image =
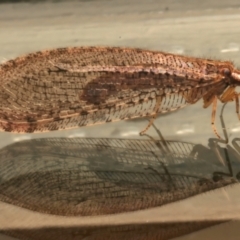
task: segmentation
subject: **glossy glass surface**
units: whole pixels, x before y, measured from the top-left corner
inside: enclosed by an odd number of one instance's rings
[[[239,139],[240,123],[236,114],[234,102],[227,104],[223,112],[224,121],[229,139],[229,144],[220,143],[216,138],[211,127],[211,107],[203,110],[201,101],[176,112],[159,116],[155,122],[157,129],[161,131],[162,138],[153,127],[147,132],[149,136],[140,137],[139,133],[148,124],[146,119],[118,122],[64,131],[56,131],[38,134],[22,134],[0,133],[0,231],[18,238],[39,239],[43,236],[47,239],[128,239],[171,239],[176,236],[180,239],[227,239],[237,239],[238,222],[230,223],[229,220],[238,219],[240,206],[238,181],[240,169],[240,143]],[[235,65],[240,67],[240,5],[238,0],[222,1],[159,1],[155,0],[147,1],[94,1],[67,1],[53,2],[47,1],[35,3],[22,2],[17,4],[11,3],[0,4],[0,58],[2,62],[30,52],[53,48],[71,46],[113,46],[136,47],[201,57],[234,61]],[[223,106],[219,102],[216,120],[217,131],[223,136],[220,115]],[[0,234],[0,240],[10,238]],[[199,232],[194,232],[200,229],[206,229]]]

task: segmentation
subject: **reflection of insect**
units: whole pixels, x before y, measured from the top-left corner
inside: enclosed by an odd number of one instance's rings
[[[226,169],[219,162],[212,149],[186,142],[172,141],[166,141],[158,130],[161,140],[135,139],[67,138],[57,138],[33,139],[12,144],[0,150],[0,201],[39,212],[44,213],[65,216],[64,221],[70,216],[93,216],[120,213],[162,206],[171,202],[175,202],[193,196],[236,183],[236,179],[229,177],[224,177],[220,175],[213,176],[213,172],[219,172]],[[46,239],[53,236],[57,239],[70,239],[75,238],[84,239],[170,239],[177,237],[224,222],[226,219],[212,220],[207,218],[203,221],[196,221],[196,216],[192,213],[192,221],[186,220],[183,215],[180,222],[175,219],[175,210],[170,210],[169,215],[173,215],[173,222],[165,220],[164,215],[159,214],[160,223],[152,224],[134,224],[130,221],[120,225],[112,224],[111,220],[103,226],[75,226],[47,228],[47,232],[42,226],[40,230],[35,228],[34,231],[11,227],[17,221],[9,221],[4,233],[17,237],[27,238],[46,235]],[[4,217],[8,219],[6,212]]]
[[[0,150],[0,200],[36,211],[50,214],[83,216],[119,213],[132,211],[160,206],[208,191],[236,183],[236,179],[229,177],[224,177],[219,174],[215,177],[213,172],[224,172],[226,168],[221,165],[216,157],[208,158],[214,150],[206,148],[206,155],[201,154],[202,146],[186,142],[174,141],[166,141],[153,124],[161,139],[155,140],[149,136],[152,140],[128,139],[74,138],[51,138],[33,139],[15,143]]]
[[[221,171],[215,171],[213,174],[213,179],[217,179],[220,177],[221,179],[224,175],[225,176],[235,177],[239,182],[240,178],[240,146],[239,144],[240,138],[234,138],[232,141],[232,146],[229,144],[225,144],[228,143],[228,135],[224,121],[223,116],[224,107],[226,106],[226,102],[222,108],[220,118],[222,128],[225,139],[222,140],[218,139],[210,138],[208,144],[209,148],[206,147],[202,145],[198,144],[194,146],[190,155],[193,157],[202,158],[206,158],[207,155],[209,159],[210,159],[216,162],[221,163],[224,165],[227,163],[227,165],[228,173]],[[224,143],[225,146],[223,147],[220,146],[219,143]]]
[[[236,101],[237,114],[239,107],[238,94],[234,90],[236,86],[240,85],[240,71],[234,68],[233,63],[206,59],[194,58],[160,52],[137,49],[102,47],[77,47],[75,48],[65,48],[33,53],[7,62],[0,66],[0,128],[5,131],[14,132],[38,132],[71,128],[127,119],[149,116],[153,117],[142,134],[151,126],[157,113],[168,112],[181,108],[187,105],[196,103],[199,99],[203,98],[205,108],[212,104],[212,125],[215,133],[219,138],[214,123],[217,99],[223,102]]]

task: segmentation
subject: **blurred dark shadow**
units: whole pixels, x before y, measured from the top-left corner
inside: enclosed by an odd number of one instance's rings
[[[223,221],[202,221],[197,222],[170,223],[152,224],[125,225],[109,226],[73,227],[65,228],[61,227],[57,228],[27,229],[13,229],[4,231],[3,233],[22,239],[37,240],[43,240],[41,239],[50,240],[56,239],[61,240],[70,240],[75,239],[84,240],[82,239],[91,240],[104,240],[108,239],[121,240],[147,240],[158,239],[165,240],[170,239],[177,236],[181,236],[204,228],[218,224],[223,223]]]

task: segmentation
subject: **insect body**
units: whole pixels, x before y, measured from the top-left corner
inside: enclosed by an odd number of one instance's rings
[[[39,132],[72,128],[108,122],[150,116],[152,120],[144,131],[150,126],[158,113],[174,111],[187,105],[196,103],[199,99],[203,99],[205,108],[212,104],[213,108],[212,121],[214,130],[217,135],[214,122],[217,99],[223,102],[236,100],[237,114],[239,109],[238,96],[234,89],[240,84],[240,71],[234,68],[233,63],[198,58],[194,58],[160,52],[139,49],[106,47],[76,47],[74,48],[63,48],[33,53],[7,62],[0,65],[0,130],[12,132]]]

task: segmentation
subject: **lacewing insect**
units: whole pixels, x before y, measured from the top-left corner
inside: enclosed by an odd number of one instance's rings
[[[151,120],[143,133],[150,127],[158,113],[169,112],[184,107],[189,104],[193,104],[202,98],[204,103],[203,107],[206,108],[212,104],[212,126],[215,133],[219,138],[214,122],[218,99],[223,103],[235,100],[237,113],[240,120],[238,94],[235,90],[236,86],[240,85],[240,70],[235,69],[231,62],[189,57],[161,52],[130,48],[106,47],[74,47],[72,48],[61,48],[33,53],[6,62],[0,65],[0,129],[9,132],[39,132],[72,128],[128,119],[144,117],[149,116]]]

